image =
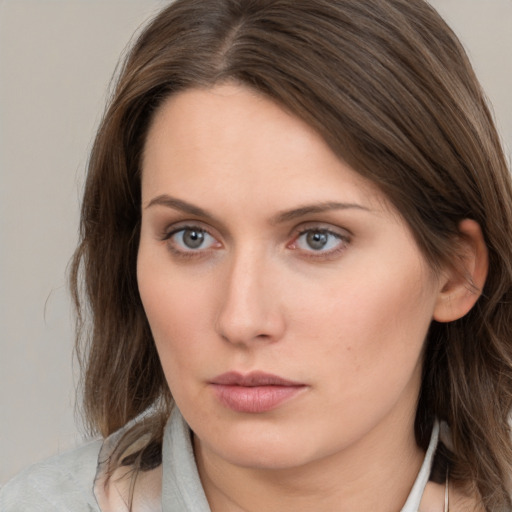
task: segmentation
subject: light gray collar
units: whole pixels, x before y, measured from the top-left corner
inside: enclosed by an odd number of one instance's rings
[[[404,506],[401,510],[401,512],[417,512],[419,509],[421,500],[426,486],[429,480],[433,458],[437,448],[439,437],[439,423],[436,421],[433,428],[429,445],[426,453],[425,458],[408,498]]]
[[[189,427],[176,406],[175,406],[166,427],[163,444],[163,471],[162,494],[162,512],[211,512],[200,480],[194,457],[193,449]],[[433,459],[437,446],[439,437],[439,423],[435,422],[426,455],[410,494],[401,512],[418,512],[422,496],[429,478]]]
[[[211,512],[200,480],[194,456],[190,430],[177,407],[175,405],[165,430],[162,450],[163,464],[162,499],[162,512]]]

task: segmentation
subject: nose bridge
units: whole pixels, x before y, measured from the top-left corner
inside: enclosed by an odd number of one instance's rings
[[[234,251],[230,258],[229,265],[223,285],[218,318],[218,326],[219,334],[225,339],[233,343],[248,343],[256,339],[276,340],[281,336],[284,325],[279,303],[279,295],[276,282],[272,277],[272,261],[261,248],[252,246],[238,249]]]

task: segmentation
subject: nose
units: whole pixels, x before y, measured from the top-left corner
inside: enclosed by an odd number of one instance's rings
[[[283,336],[286,327],[280,287],[279,271],[273,263],[256,251],[249,251],[244,254],[233,255],[226,272],[227,276],[221,286],[221,295],[220,306],[217,321],[217,330],[221,337],[232,344],[249,345],[255,342],[276,342]]]

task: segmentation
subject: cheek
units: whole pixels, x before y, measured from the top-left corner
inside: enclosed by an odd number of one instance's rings
[[[387,272],[381,272],[374,269],[332,283],[321,292],[304,291],[298,294],[297,309],[301,313],[295,322],[297,338],[303,339],[303,357],[309,361],[322,360],[336,384],[333,389],[343,389],[343,393],[355,399],[374,385],[377,393],[386,386],[403,385],[411,376],[420,362],[424,342],[431,320],[436,296],[429,280],[423,277],[423,271],[413,266],[409,269],[404,268],[400,277]]]
[[[193,367],[202,356],[206,357],[204,340],[211,339],[211,323],[208,318],[213,300],[207,288],[202,284],[200,294],[194,288],[194,283],[189,279],[181,279],[179,273],[169,271],[169,265],[161,265],[146,258],[144,252],[140,252],[138,260],[138,279],[139,291],[146,315],[148,319],[155,343],[169,387],[173,387],[173,381],[178,381],[184,376],[190,373]]]
[[[165,337],[168,344],[177,339],[189,339],[193,341],[193,333],[200,329],[206,313],[204,306],[206,301],[205,294],[192,294],[189,286],[181,287],[175,279],[168,287],[160,281],[151,286],[149,282],[139,286],[144,308],[157,343],[163,342]]]
[[[425,291],[425,283],[418,280],[412,272],[395,280],[391,275],[383,275],[376,272],[367,271],[350,277],[325,283],[319,283],[318,287],[308,286],[294,293],[290,300],[295,302],[293,309],[297,312],[296,319],[305,328],[310,328],[312,336],[328,329],[337,334],[335,338],[343,337],[344,333],[353,333],[360,332],[360,336],[351,336],[354,341],[358,338],[366,339],[375,337],[382,338],[396,333],[400,338],[402,332],[417,329],[422,331],[430,322],[436,297]]]

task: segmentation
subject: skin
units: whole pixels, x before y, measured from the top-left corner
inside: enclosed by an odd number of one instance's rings
[[[448,275],[434,275],[419,250],[406,223],[377,189],[340,160],[310,127],[269,100],[242,86],[226,84],[209,89],[193,89],[170,97],[158,111],[148,133],[142,165],[142,220],[137,275],[140,293],[169,387],[177,404],[194,433],[195,454],[204,488],[213,511],[397,511],[403,506],[424,457],[414,440],[413,425],[420,383],[423,343],[431,320],[437,315],[455,316],[461,313],[449,295],[458,286]],[[212,389],[211,380],[226,371],[245,373],[261,370],[305,385],[296,396],[270,411],[258,414],[235,412],[221,403]],[[186,246],[193,229],[202,230],[203,242],[199,247]],[[307,240],[315,235],[324,235],[325,247],[313,249]],[[298,209],[313,206],[319,211]]]

